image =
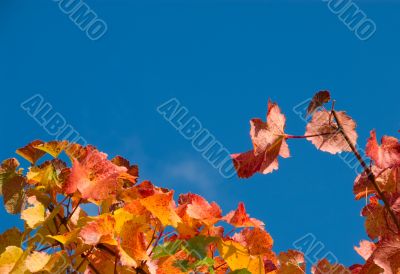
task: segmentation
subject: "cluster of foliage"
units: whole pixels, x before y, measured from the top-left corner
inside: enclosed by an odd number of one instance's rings
[[[237,273],[263,273],[275,271],[278,265],[283,273],[292,267],[290,263],[297,254],[294,250],[276,257],[272,249],[273,241],[261,221],[249,217],[243,204],[239,204],[237,209],[223,216],[220,207],[214,202],[210,203],[200,196],[192,193],[180,195],[177,202],[174,201],[174,191],[155,186],[149,181],[138,182],[138,167],[119,156],[109,160],[106,155],[92,146],[85,147],[63,141],[34,141],[16,152],[32,164],[25,173],[16,158],[4,160],[0,168],[0,180],[5,209],[12,214],[19,214],[24,222],[24,230],[20,231],[16,228],[9,229],[0,236],[0,273],[144,273],[225,273],[229,271]],[[98,209],[98,214],[90,216],[87,203]],[[72,163],[71,168],[63,161],[63,157]]]
[[[301,274],[306,272],[305,256],[299,251],[291,250],[277,254],[272,251],[273,240],[265,229],[264,223],[248,215],[242,202],[236,210],[223,215],[219,206],[214,202],[210,203],[200,196],[192,193],[180,195],[175,203],[173,190],[155,186],[149,181],[138,182],[138,167],[120,156],[108,160],[106,155],[92,146],[83,146],[65,141],[35,141],[17,150],[17,154],[30,162],[30,166],[25,172],[15,157],[3,161],[0,168],[0,187],[6,211],[12,214],[19,214],[24,222],[23,232],[14,227],[0,235],[0,273],[166,273],[248,273]],[[319,149],[333,154],[346,151],[354,153],[365,171],[356,178],[354,189],[356,200],[368,196],[368,203],[361,213],[366,219],[366,230],[372,241],[362,241],[356,250],[366,261],[364,265],[354,265],[348,268],[324,259],[311,268],[313,273],[400,273],[400,142],[393,137],[383,137],[381,146],[376,140],[375,131],[371,132],[366,151],[372,162],[367,166],[355,146],[357,137],[355,122],[344,112],[334,111],[334,103],[329,111],[323,106],[330,101],[330,92],[322,91],[315,95],[308,108],[308,113],[312,118],[303,137],[284,133],[286,120],[277,104],[269,102],[266,123],[260,119],[252,119],[250,133],[254,149],[245,153],[231,155],[239,177],[247,178],[258,172],[265,174],[278,169],[278,156],[289,157],[288,139],[308,139]],[[88,204],[97,209],[97,215],[88,210]]]
[[[285,133],[286,119],[277,104],[269,102],[266,123],[259,119],[252,119],[250,134],[253,145],[253,150],[243,153],[233,155],[233,160],[239,177],[246,178],[250,177],[256,173],[266,174],[278,169],[278,156],[285,158],[289,157],[289,148],[286,141],[290,139],[307,139],[318,149],[332,154],[347,152],[353,153],[363,170],[355,180],[353,190],[356,200],[364,199],[368,202],[361,212],[365,220],[366,232],[372,241],[363,240],[355,249],[366,261],[364,265],[354,265],[348,268],[340,265],[331,266],[326,260],[322,260],[318,265],[313,268],[314,273],[324,272],[331,273],[376,274],[374,273],[400,274],[400,142],[395,137],[387,136],[382,137],[381,144],[378,143],[375,130],[371,130],[365,151],[370,161],[369,165],[365,162],[357,148],[356,143],[358,135],[355,130],[357,123],[343,111],[334,110],[334,100],[330,109],[324,106],[331,101],[330,93],[326,91],[321,91],[315,94],[308,107],[307,114],[312,117],[306,127],[305,136],[294,136]]]

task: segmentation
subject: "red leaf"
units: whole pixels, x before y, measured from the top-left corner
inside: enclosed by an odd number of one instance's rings
[[[222,218],[226,221],[226,222],[236,227],[260,227],[264,226],[264,223],[254,218],[250,218],[248,214],[246,212],[244,204],[240,202],[237,209],[234,211],[232,211]]]
[[[244,178],[251,177],[254,173],[258,172],[266,174],[278,169],[278,156],[286,158],[290,156],[289,148],[288,148],[284,131],[286,120],[285,116],[282,114],[278,105],[269,101],[268,105],[267,122],[263,122],[260,118],[250,120],[251,127],[250,134],[253,144],[254,149],[245,153],[235,154],[231,156],[238,175],[239,177]]]
[[[115,193],[118,187],[119,187],[117,178],[128,170],[124,167],[120,167],[107,160],[107,155],[89,146],[87,153],[84,158],[80,161],[73,159],[73,163],[71,173],[64,187],[65,192],[68,194],[74,193],[77,189],[81,194],[83,199],[87,199],[91,198],[97,200],[108,198],[110,194]]]
[[[312,114],[316,109],[329,102],[330,100],[330,95],[329,91],[319,91],[319,92],[315,94],[310,103],[307,110],[307,114]]]
[[[400,144],[397,138],[389,136],[383,136],[381,140],[381,145],[378,144],[375,130],[370,131],[370,137],[368,140],[366,148],[366,153],[375,163],[378,167],[383,168],[388,168],[396,166],[400,166]]]

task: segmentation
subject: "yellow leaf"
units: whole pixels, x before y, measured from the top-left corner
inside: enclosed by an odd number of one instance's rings
[[[66,166],[65,163],[58,159],[53,159],[55,160],[45,162],[39,166],[34,166],[30,168],[26,176],[28,180],[28,183],[38,185],[46,187],[44,188],[61,187],[61,183],[59,179],[59,175]]]
[[[14,246],[8,246],[4,252],[0,255],[0,273],[4,274],[9,273],[11,272],[21,256],[22,256],[24,252],[21,248]]]
[[[32,205],[32,206],[27,208],[21,212],[21,219],[25,220],[27,224],[30,228],[35,228],[45,221],[45,208],[43,204],[39,202],[36,198],[36,196],[32,196],[28,198],[28,203]]]
[[[68,146],[68,141],[64,141],[51,141],[46,143],[40,144],[34,146],[35,148],[45,152],[49,154],[55,158],[57,158],[62,151]]]
[[[33,251],[30,255],[28,255],[25,261],[25,264],[28,270],[32,272],[37,272],[43,270],[43,269],[49,261],[51,257],[52,256],[44,252]]]
[[[43,270],[48,272],[49,273],[65,273],[65,269],[70,265],[70,261],[68,259],[68,254],[63,250],[56,253],[52,254],[46,265],[44,266]]]
[[[246,269],[253,274],[265,274],[264,265],[263,261],[262,256],[253,256],[248,253],[247,249],[238,243],[231,240],[221,240],[218,244],[218,249],[221,256],[226,262],[232,271],[242,269]]]
[[[114,211],[114,217],[116,222],[115,229],[116,233],[120,233],[121,229],[125,222],[129,221],[133,221],[136,223],[147,223],[149,222],[148,217],[150,214],[146,209],[138,200],[135,200],[121,208]]]
[[[67,245],[72,242],[75,241],[79,233],[79,229],[75,229],[75,230],[60,235],[50,236],[52,235],[47,235],[47,237],[55,240],[63,244],[63,245]]]

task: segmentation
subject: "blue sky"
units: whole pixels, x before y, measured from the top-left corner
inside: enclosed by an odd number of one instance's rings
[[[169,98],[176,98],[231,152],[242,152],[251,149],[249,134],[249,119],[256,117],[264,118],[268,97],[278,102],[288,119],[287,132],[291,134],[304,134],[305,123],[292,111],[293,107],[311,96],[316,90],[329,89],[336,100],[336,110],[346,110],[358,122],[359,143],[363,148],[370,129],[376,128],[379,135],[386,134],[396,135],[400,128],[398,106],[400,84],[398,78],[400,59],[399,16],[400,4],[395,1],[357,1],[358,6],[377,24],[376,33],[368,41],[361,41],[331,12],[324,1],[180,0],[156,1],[100,0],[85,1],[108,26],[108,31],[98,41],[91,41],[58,7],[53,0],[2,0],[0,6],[0,114],[2,121],[0,140],[0,159],[14,156],[14,150],[34,139],[52,139],[20,106],[21,102],[38,93],[90,143],[112,156],[120,154],[139,164],[142,179],[148,179],[159,185],[175,189],[177,193],[195,192],[219,203],[225,212],[236,207],[239,201],[244,201],[250,214],[266,222],[266,229],[274,236],[276,252],[291,248],[294,241],[311,232],[325,246],[324,253],[331,252],[346,265],[362,261],[352,248],[365,236],[360,210],[366,201],[355,202],[351,191],[355,174],[339,157],[320,152],[305,140],[289,140],[292,158],[280,160],[280,170],[267,176],[257,175],[248,180],[224,179],[155,109]],[[8,216],[1,207],[0,231],[21,223],[16,216]]]

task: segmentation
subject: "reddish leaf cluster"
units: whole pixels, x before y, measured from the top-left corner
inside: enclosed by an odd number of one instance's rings
[[[364,171],[355,179],[353,191],[357,200],[363,198],[367,200],[367,204],[362,211],[362,215],[365,219],[366,232],[372,241],[363,241],[355,249],[366,261],[364,265],[354,265],[348,268],[341,265],[331,265],[325,258],[312,268],[312,273],[338,273],[371,274],[380,273],[393,274],[400,273],[400,143],[397,138],[389,136],[382,137],[381,144],[378,143],[375,131],[372,131],[366,147],[366,155],[372,160],[369,167],[363,159],[356,146],[357,134],[355,130],[356,124],[344,111],[335,111],[333,103],[330,111],[323,106],[331,100],[329,91],[320,91],[313,97],[306,112],[313,117],[306,127],[306,131],[304,136],[289,135],[284,133],[285,117],[280,111],[277,105],[268,103],[267,123],[259,122],[255,123],[258,119],[251,120],[251,129],[250,134],[253,141],[254,150],[245,153],[231,155],[239,177],[246,178],[252,176],[255,172],[268,173],[278,168],[277,159],[278,155],[288,156],[286,143],[286,139],[307,139],[320,150],[334,154],[344,152],[352,152]],[[274,144],[278,144],[279,149],[274,149]],[[271,113],[271,108],[279,110]],[[281,154],[282,147],[284,152]]]
[[[0,188],[6,211],[12,214],[19,214],[24,222],[25,232],[13,227],[0,235],[0,273],[154,273],[159,274],[182,273],[244,273],[302,274],[307,270],[304,256],[300,251],[291,250],[276,255],[273,251],[273,240],[264,227],[264,223],[249,216],[243,203],[239,203],[238,208],[224,215],[218,205],[192,193],[182,194],[174,201],[174,191],[153,185],[149,180],[138,183],[138,167],[120,156],[109,160],[105,154],[90,146],[85,147],[63,141],[42,142],[34,141],[16,152],[32,164],[25,172],[16,158],[4,160],[0,167]],[[285,133],[286,119],[276,103],[268,102],[266,121],[251,119],[250,135],[254,149],[244,153],[231,155],[239,177],[248,178],[257,173],[266,174],[278,169],[278,156],[285,158],[290,156],[287,139],[307,139],[320,150],[331,153],[352,152],[364,171],[356,178],[353,189],[356,199],[366,199],[367,204],[362,211],[369,240],[363,240],[355,249],[366,262],[361,265],[346,266],[331,263],[326,259],[321,260],[310,269],[313,274],[334,273],[373,274],[377,273],[398,274],[400,270],[400,144],[395,137],[384,136],[379,144],[374,130],[367,142],[366,153],[371,160],[369,166],[363,159],[356,146],[357,137],[356,124],[345,112],[324,108],[331,98],[328,91],[322,91],[314,95],[306,112],[313,117],[306,127],[305,135],[298,136]],[[88,203],[97,208],[97,215],[85,210]],[[64,152],[71,165],[63,161]]]

